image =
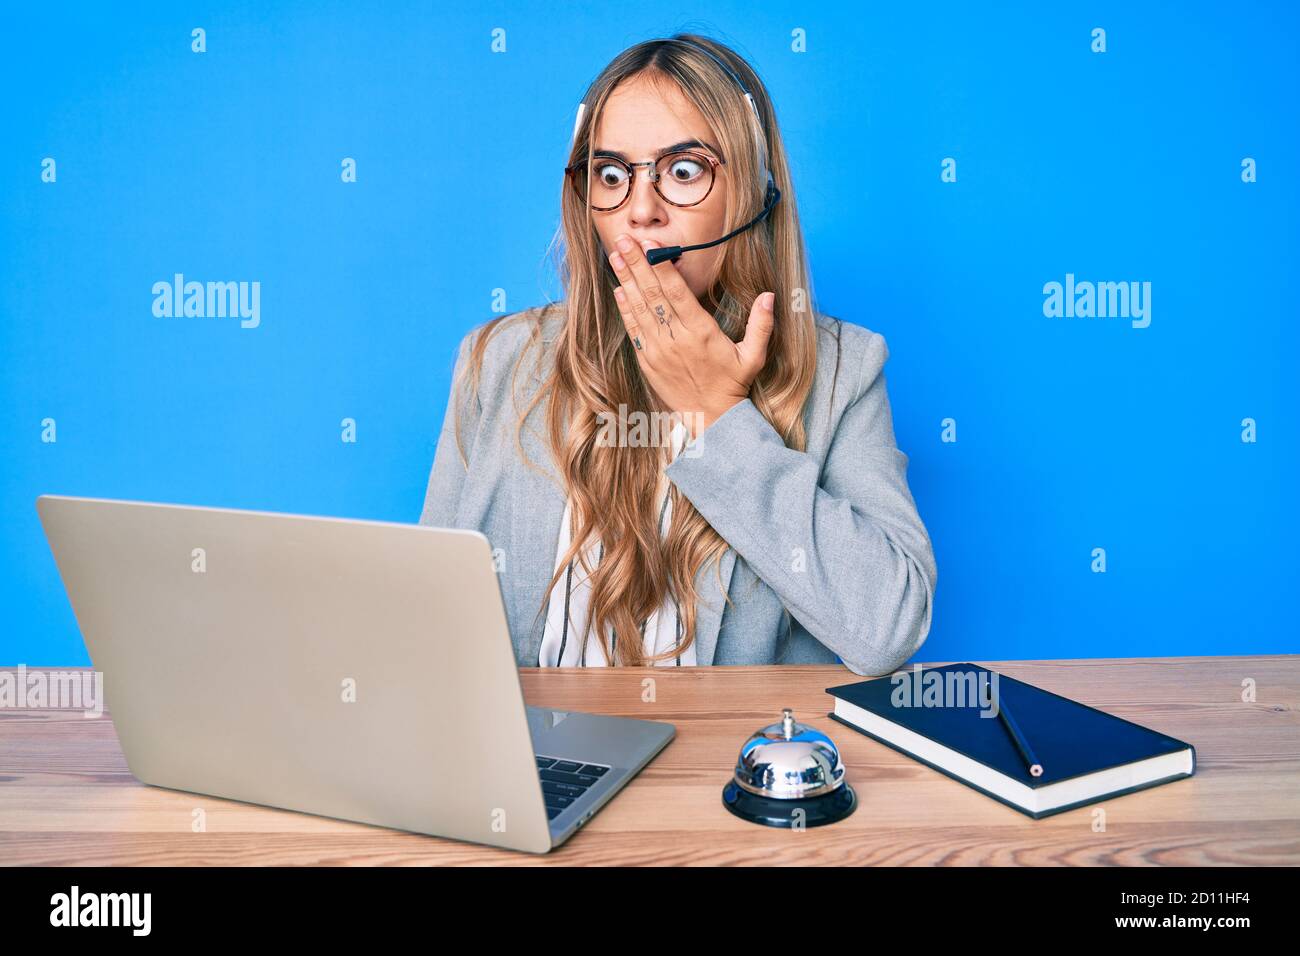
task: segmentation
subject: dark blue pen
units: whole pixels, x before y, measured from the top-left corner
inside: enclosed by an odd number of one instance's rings
[[[1012,714],[1006,705],[1004,700],[999,699],[999,716],[1020,753],[1026,765],[1031,776],[1037,777],[1043,775],[1043,767],[1034,754],[1030,745],[1022,733]]]

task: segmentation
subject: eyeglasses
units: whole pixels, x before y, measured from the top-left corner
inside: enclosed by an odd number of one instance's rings
[[[588,171],[588,163],[584,160],[564,168],[565,175],[581,201],[588,203],[594,211],[611,211],[620,207],[629,198],[636,167],[651,167],[649,177],[657,193],[668,203],[681,207],[695,206],[709,196],[714,183],[716,166],[726,164],[724,160],[697,151],[681,151],[668,154],[653,162],[627,163],[612,157],[599,156],[592,159]]]

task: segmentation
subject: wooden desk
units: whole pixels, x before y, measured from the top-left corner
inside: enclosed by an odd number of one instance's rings
[[[160,865],[321,864],[403,865],[804,864],[964,865],[1065,864],[1175,865],[1300,864],[1300,656],[978,663],[1188,741],[1197,749],[1198,771],[1192,778],[1035,821],[825,717],[832,701],[823,688],[853,680],[851,672],[832,666],[521,671],[529,704],[670,721],[679,735],[632,783],[561,848],[541,857],[148,787],[130,776],[109,718],[85,719],[79,711],[0,710],[0,861],[5,864]],[[852,816],[836,825],[797,832],[762,828],[736,819],[721,806],[720,795],[741,744],[752,731],[777,719],[784,705],[837,741],[861,804]],[[192,833],[192,810],[206,810],[206,832]],[[1242,681],[1255,680],[1258,701],[1242,703]],[[642,681],[654,677],[654,702],[642,702]],[[1096,806],[1105,808],[1105,832],[1094,831]]]

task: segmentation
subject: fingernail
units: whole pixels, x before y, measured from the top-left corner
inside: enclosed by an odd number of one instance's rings
[[[631,240],[625,235],[618,237],[615,243],[619,250],[626,252],[632,251],[633,245]]]
[[[648,250],[654,248],[654,244],[647,240],[642,240],[640,244],[643,250]]]
[[[774,308],[775,292],[764,293],[764,308],[770,310]]]

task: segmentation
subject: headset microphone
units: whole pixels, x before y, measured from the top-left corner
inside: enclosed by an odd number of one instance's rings
[[[672,42],[680,43],[694,48],[706,54],[734,79],[749,104],[755,121],[754,132],[760,168],[767,180],[763,210],[750,221],[716,240],[698,244],[654,248],[645,251],[647,260],[652,266],[666,260],[675,261],[685,252],[712,247],[728,240],[753,227],[766,218],[782,196],[765,161],[766,150],[763,135],[763,122],[754,98],[738,73],[711,51],[690,41],[673,38]],[[579,105],[572,136],[575,142],[587,104],[583,102]]]
[[[715,240],[709,242],[684,246],[669,246],[650,249],[644,252],[649,265],[655,265],[665,260],[676,261],[684,252],[708,248],[719,244],[753,227],[767,216],[780,198],[780,191],[770,179],[765,199],[764,209],[748,223]]]

